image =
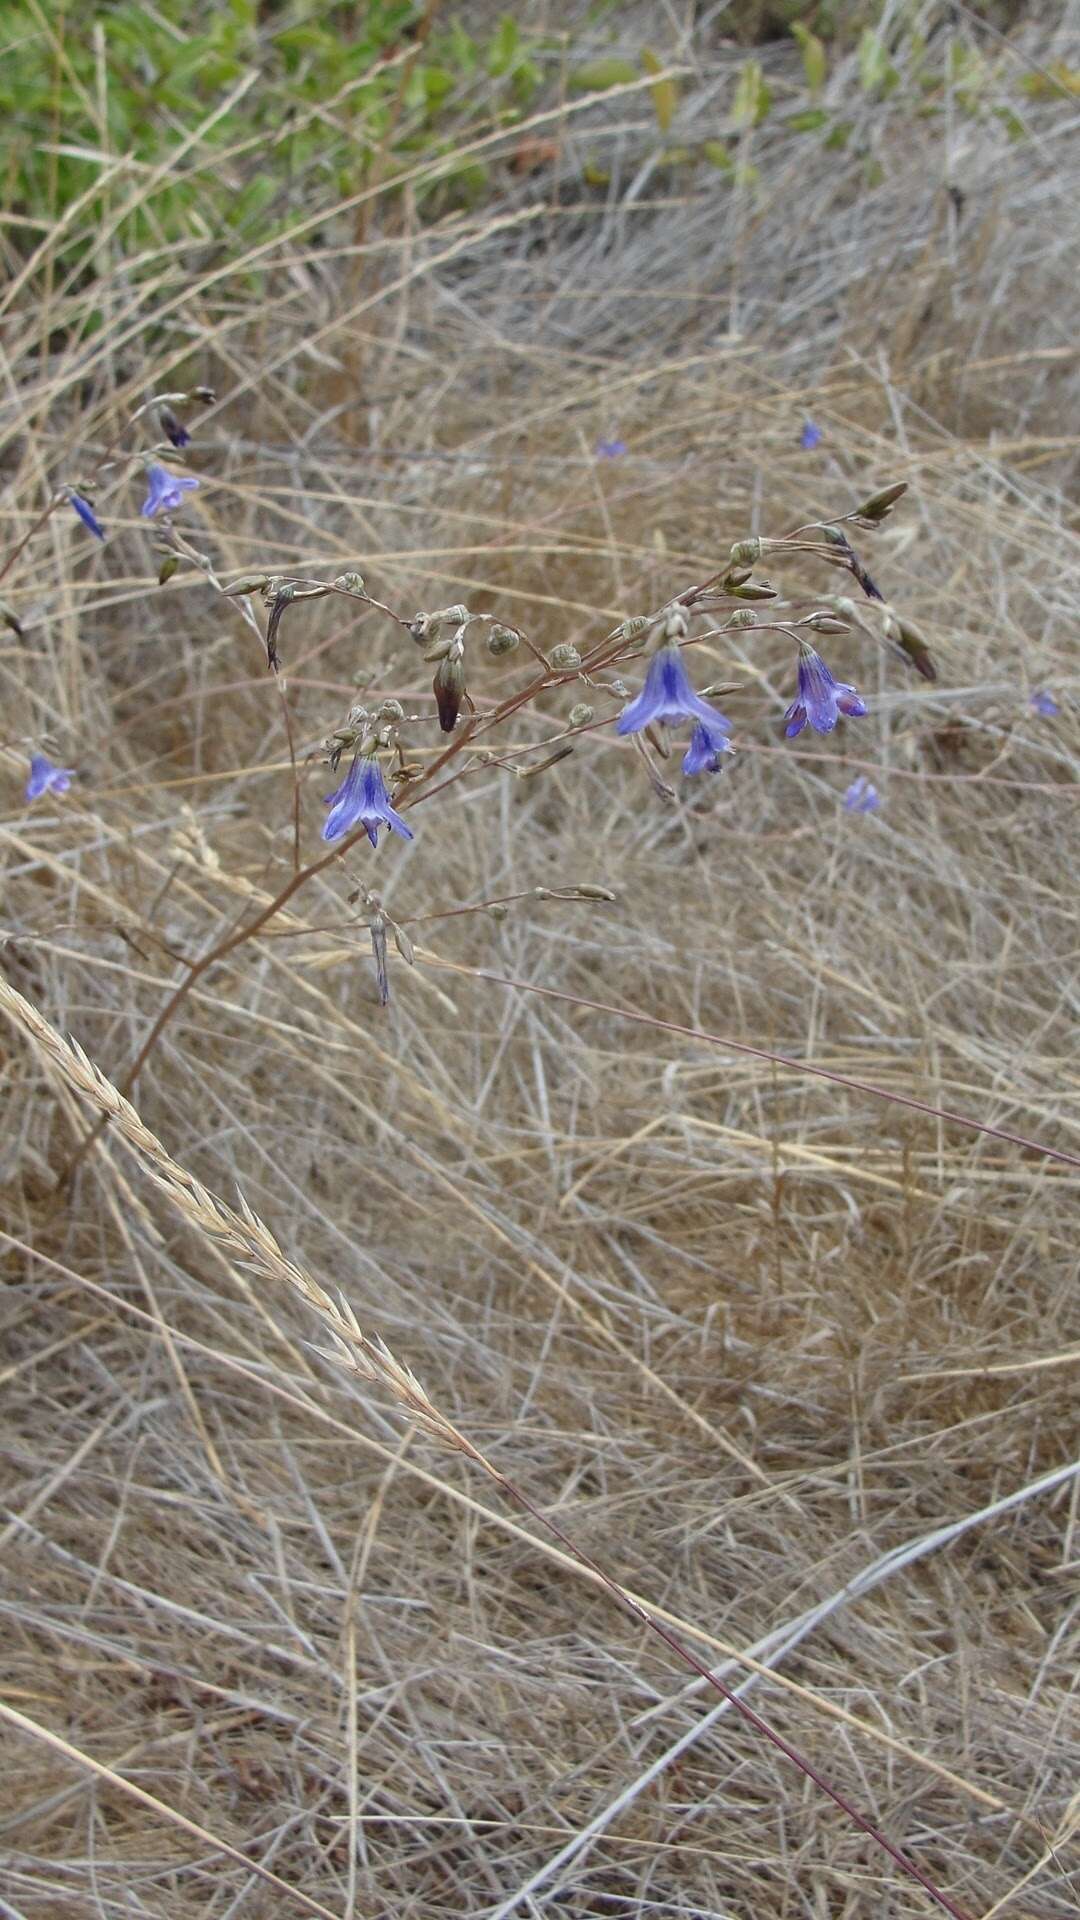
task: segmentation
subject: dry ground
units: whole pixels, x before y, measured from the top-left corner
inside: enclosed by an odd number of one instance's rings
[[[724,636],[700,650],[738,731],[736,762],[665,805],[608,727],[534,779],[489,764],[415,812],[416,841],[347,854],[195,986],[138,1075],[133,1104],[183,1169],[230,1205],[238,1190],[282,1244],[417,1373],[431,1399],[581,1547],[655,1607],[972,1915],[1058,1920],[1077,1911],[1077,1186],[1077,578],[1074,283],[1076,102],[1034,106],[1025,142],[985,120],[919,127],[883,112],[868,127],[886,179],[870,192],[857,160],[761,138],[757,192],[656,174],[648,107],[638,95],[545,127],[558,159],[432,232],[395,207],[336,247],[281,246],[269,275],[168,264],[148,297],[113,262],[104,332],[72,342],[62,271],[43,314],[40,272],[8,294],[4,549],[155,385],[214,384],[192,460],[204,483],[183,523],[218,571],[362,569],[373,592],[405,614],[458,599],[520,622],[538,645],[594,638],[716,568],[732,540],[841,510],[896,477],[912,490],[866,554],[888,597],[931,639],[940,679],[918,681],[866,624],[829,655],[872,699],[869,719],[786,744],[793,648],[782,636]],[[57,1189],[94,1108],[17,1017],[3,1024],[3,1783],[0,1789],[0,1914],[27,1920],[331,1916],[671,1915],[748,1920],[929,1915],[931,1901],[477,1473],[332,1359],[318,1317],[151,1181],[114,1126]],[[115,481],[98,496],[114,537],[100,550],[65,507],[33,534],[3,586],[26,629],[4,643],[3,978],[120,1083],[185,965],[285,884],[293,857],[293,785],[280,695],[238,613],[188,567],[163,589],[134,492]],[[332,602],[292,609],[282,627],[306,861],[315,858],[327,775],[313,751],[361,687],[427,705],[424,666],[394,625]],[[373,883],[421,950],[414,970],[391,953],[391,1005],[382,1010],[350,890]],[[43,741],[80,774],[68,795],[22,806],[26,752]],[[508,732],[518,746],[550,736],[579,692],[558,692]],[[479,652],[471,689],[487,706],[529,670]],[[703,64],[683,111],[706,118],[732,67],[722,49]],[[844,584],[810,561],[771,571],[795,601]],[[882,790],[877,816],[846,815],[840,796],[860,770]],[[884,1091],[1027,1138],[1030,1148],[885,1100]],[[1039,63],[1067,54],[1069,22],[1015,54]],[[612,889],[612,904],[528,896],[585,881]],[[505,917],[448,912],[521,892]],[[613,184],[590,190],[581,167],[600,150]],[[628,453],[601,463],[593,444],[617,432]],[[807,414],[825,429],[816,452],[797,445]]]

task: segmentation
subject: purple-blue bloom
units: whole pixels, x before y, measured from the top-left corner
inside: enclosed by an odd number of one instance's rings
[[[605,459],[616,459],[624,455],[627,450],[626,443],[620,438],[598,440],[595,450],[597,457]]]
[[[672,643],[660,648],[651,660],[642,692],[624,708],[616,720],[616,732],[623,735],[639,732],[653,724],[673,725],[686,718],[696,724],[683,764],[683,772],[689,775],[705,770],[719,771],[721,752],[730,750],[724,737],[730,730],[730,722],[695,691],[689,679],[680,648]]]
[[[808,723],[820,734],[834,730],[840,713],[854,718],[864,716],[868,708],[853,686],[837,682],[821,656],[806,641],[800,641],[800,656],[798,664],[798,697],[785,714],[787,737],[796,737]]]
[[[171,443],[179,449],[189,445],[191,438],[190,433],[170,407],[162,405],[158,410],[161,425]]]
[[[811,419],[807,418],[803,426],[799,443],[801,449],[806,451],[813,450],[820,444],[824,436],[823,429]]]
[[[1060,707],[1055,698],[1046,690],[1041,690],[1032,694],[1030,704],[1033,710],[1043,717],[1054,717],[1060,713]]]
[[[80,495],[71,491],[68,496],[71,505],[82,522],[94,536],[103,541],[106,537],[105,529],[98,520],[90,503]]]
[[[76,771],[55,765],[44,755],[36,754],[31,757],[30,772],[25,792],[26,801],[32,802],[51,790],[64,794],[68,789]]]
[[[721,754],[734,751],[725,733],[726,721],[719,725],[710,722],[700,721],[695,724],[689,745],[682,761],[682,770],[685,775],[691,776],[704,771],[715,773],[721,771]]]
[[[151,464],[147,469],[148,495],[141,508],[142,517],[153,517],[163,511],[173,511],[181,505],[183,493],[198,488],[199,482],[194,476],[176,475],[160,465]]]
[[[378,845],[378,826],[385,825],[411,841],[414,833],[392,806],[379,762],[374,757],[357,755],[343,783],[325,799],[330,809],[322,830],[322,839],[333,842],[359,825],[364,826],[373,847]]]
[[[843,803],[845,810],[858,813],[868,813],[878,810],[881,804],[880,793],[864,775],[858,775],[845,792]]]

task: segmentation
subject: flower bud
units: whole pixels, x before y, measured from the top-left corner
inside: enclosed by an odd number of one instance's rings
[[[754,627],[756,618],[752,609],[747,607],[734,610],[724,624],[727,629],[733,628],[740,629]]]
[[[574,705],[570,710],[568,717],[568,721],[571,726],[576,727],[587,725],[594,717],[594,710],[592,706],[582,702]]]
[[[908,489],[908,482],[898,482],[879,490],[857,508],[857,517],[861,520],[877,523],[886,517],[896,503]]]
[[[578,896],[583,899],[602,901],[610,903],[616,901],[618,897],[616,893],[605,887],[591,883],[580,883],[575,890]]]
[[[180,562],[178,556],[170,553],[162,562],[158,575],[158,586],[164,586],[175,574],[178,570]]]
[[[459,626],[467,622],[473,617],[467,607],[461,604],[457,604],[452,606],[439,610],[427,616],[428,620],[434,625],[450,624]]]
[[[886,636],[897,644],[906,655],[922,677],[930,682],[936,681],[937,670],[924,637],[917,628],[890,612],[885,616],[884,629]]]
[[[365,585],[362,575],[356,571],[347,571],[336,576],[332,584],[336,588],[347,593],[358,594],[365,594]]]
[[[497,921],[501,921],[507,918],[509,910],[508,906],[502,902],[495,902],[490,905],[487,910],[491,918]]]
[[[649,618],[645,616],[635,616],[623,621],[618,629],[618,637],[624,640],[631,640],[644,633],[650,624]]]
[[[439,661],[433,681],[433,690],[437,705],[441,731],[448,733],[454,731],[466,685],[464,666],[461,657],[448,656]]]
[[[384,721],[394,722],[400,721],[404,716],[404,709],[401,702],[393,698],[387,698],[380,703],[379,714]]]
[[[411,940],[403,928],[395,923],[393,929],[393,936],[396,949],[402,959],[410,966],[414,966],[414,949]]]
[[[752,573],[752,568],[748,566],[739,566],[728,571],[721,583],[721,590],[731,592],[750,580]]]
[[[581,667],[581,656],[576,646],[572,643],[567,642],[556,645],[550,653],[549,660],[551,667],[559,671],[575,671]]]
[[[848,623],[827,612],[816,611],[805,618],[804,624],[818,632],[829,634],[843,634],[851,630]]]
[[[157,409],[159,421],[162,429],[173,446],[182,449],[190,443],[191,435],[169,406],[162,404]]]
[[[209,386],[201,385],[195,387],[192,391],[192,397],[203,405],[210,405],[216,402],[216,391]]]
[[[436,638],[424,649],[423,656],[425,661],[432,662],[443,659],[450,654],[454,646],[454,638],[449,637]]]
[[[733,566],[747,565],[752,567],[762,556],[763,544],[760,538],[753,538],[734,543],[731,547],[729,558]]]
[[[777,589],[768,583],[749,580],[742,585],[731,590],[735,598],[757,601],[771,599],[777,597]]]
[[[489,631],[486,641],[487,650],[494,658],[506,655],[516,650],[519,645],[520,637],[516,632],[502,625],[495,625]]]
[[[227,597],[237,597],[263,591],[268,586],[268,576],[264,574],[253,574],[240,577],[223,590]]]

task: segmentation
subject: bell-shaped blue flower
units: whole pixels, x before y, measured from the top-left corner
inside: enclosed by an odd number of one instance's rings
[[[1044,689],[1034,692],[1031,697],[1030,704],[1031,708],[1041,716],[1049,718],[1057,716],[1060,710],[1058,702],[1050,692]]]
[[[719,770],[721,752],[730,750],[724,738],[731,730],[728,720],[696,692],[691,683],[678,645],[666,644],[659,649],[650,663],[642,692],[624,708],[616,720],[616,732],[623,735],[639,732],[653,724],[674,725],[686,719],[695,723],[692,739],[683,761],[683,770],[686,774]]]
[[[852,782],[845,792],[843,806],[848,812],[865,813],[877,811],[881,804],[881,797],[878,791],[865,775],[859,775]]]
[[[801,449],[807,451],[816,449],[824,437],[822,428],[811,419],[807,418],[802,429],[799,442]]]
[[[182,503],[183,494],[198,487],[199,481],[194,476],[174,474],[158,464],[150,464],[147,469],[148,494],[141,508],[142,517],[153,517],[162,512],[176,510]]]
[[[797,736],[808,723],[818,733],[828,733],[834,729],[840,713],[854,718],[864,716],[869,709],[852,685],[837,682],[819,653],[805,641],[801,641],[798,668],[798,697],[785,714],[787,737]]]
[[[322,830],[322,838],[328,842],[339,838],[361,825],[365,828],[372,845],[377,847],[379,826],[384,825],[410,840],[414,837],[413,832],[392,806],[378,759],[368,756],[356,756],[344,782],[325,800],[330,810]]]
[[[29,776],[25,791],[26,801],[32,802],[50,791],[62,793],[67,791],[75,774],[75,770],[54,765],[45,755],[35,754],[31,759]]]
[[[98,520],[90,503],[78,493],[70,492],[68,498],[71,505],[81,521],[94,536],[103,541],[106,537],[105,529]]]
[[[701,720],[695,724],[689,745],[682,761],[682,772],[689,777],[702,772],[718,773],[722,768],[721,754],[735,751],[726,736],[727,723],[718,715],[721,725]]]

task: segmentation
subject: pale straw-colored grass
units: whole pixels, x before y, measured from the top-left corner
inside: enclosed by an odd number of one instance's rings
[[[1078,564],[1072,270],[1075,102],[1027,103],[1028,140],[959,116],[949,130],[861,104],[852,72],[836,71],[887,177],[867,190],[860,160],[757,134],[758,195],[655,172],[647,93],[541,121],[561,156],[552,173],[497,172],[495,201],[427,228],[385,196],[319,249],[302,230],[255,261],[161,259],[157,288],[137,296],[105,231],[106,327],[82,338],[90,292],[66,281],[62,241],[5,294],[3,553],[30,535],[0,587],[25,629],[3,639],[4,1038],[3,1681],[0,1910],[31,1919],[283,1915],[289,1887],[333,1916],[915,1916],[931,1902],[530,1520],[500,1505],[470,1446],[721,1674],[970,1913],[1066,1920],[1077,1891],[1077,1030]],[[316,860],[327,777],[314,749],[364,686],[423,707],[430,671],[392,623],[332,600],[291,608],[283,621],[284,697],[241,615],[191,566],[160,590],[136,490],[111,479],[97,496],[113,537],[102,553],[65,507],[32,532],[55,481],[83,476],[149,390],[212,383],[192,462],[204,482],[182,524],[217,573],[362,571],[373,594],[403,614],[461,599],[523,625],[537,645],[592,641],[713,570],[734,540],[844,509],[894,477],[911,492],[864,553],[890,600],[928,635],[940,672],[929,686],[884,648],[871,609],[829,657],[869,693],[873,714],[825,739],[781,739],[793,649],[781,636],[723,636],[695,650],[737,727],[734,765],[666,806],[606,726],[534,778],[489,764],[413,811],[416,839],[333,861],[191,985],[123,1098],[124,1082],[188,964],[263,914],[294,872],[294,787],[283,699],[299,765],[301,861]],[[373,885],[418,948],[413,968],[390,949],[391,1005],[379,1008],[356,888]],[[687,137],[705,133],[736,61],[713,33],[683,87]],[[1013,42],[1006,61],[1077,64],[1074,9]],[[41,743],[80,774],[68,794],[22,806],[27,751]],[[507,729],[515,748],[547,740],[581,692],[560,690]],[[811,601],[846,584],[808,558],[774,569],[786,598]],[[472,687],[486,707],[529,670],[478,650]],[[881,813],[850,817],[839,800],[856,771],[881,788]],[[1056,1150],[1051,1156],[880,1097],[891,1093]],[[351,1372],[330,1354],[325,1315],[342,1316]],[[154,187],[117,169],[114,204]],[[455,910],[517,893],[504,918]],[[826,429],[816,453],[797,447],[806,414]],[[595,461],[594,442],[617,431],[627,456]],[[435,757],[436,730],[415,729],[415,759]],[[1028,703],[1046,686],[1062,710],[1045,720]],[[467,1445],[440,1448],[429,1410]],[[101,1099],[115,1118],[86,1146]],[[581,184],[600,157],[614,186]]]

